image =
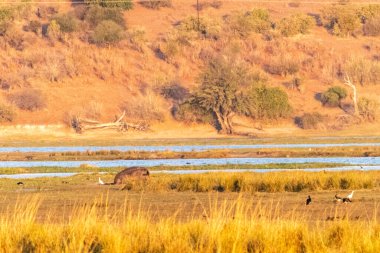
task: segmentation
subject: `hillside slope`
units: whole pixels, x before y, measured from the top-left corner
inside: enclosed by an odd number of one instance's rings
[[[181,30],[181,22],[189,22],[189,16],[196,17],[197,12],[194,0],[174,1],[171,6],[154,9],[135,3],[133,9],[122,12],[126,25],[125,38],[117,43],[99,45],[91,42],[94,30],[89,23],[87,6],[64,4],[28,4],[12,18],[8,31],[0,36],[0,106],[13,112],[12,120],[2,120],[1,125],[8,126],[31,124],[40,125],[65,124],[74,115],[94,119],[105,122],[114,120],[115,116],[126,110],[128,120],[134,122],[148,121],[158,131],[170,128],[176,129],[184,124],[173,119],[171,108],[177,102],[163,95],[163,90],[175,84],[192,92],[199,86],[199,75],[204,69],[209,59],[217,55],[231,55],[238,58],[251,70],[265,76],[269,86],[278,87],[286,92],[293,110],[291,117],[277,120],[253,119],[240,116],[234,119],[236,127],[244,132],[260,133],[261,129],[279,128],[278,134],[284,134],[289,131],[303,132],[294,122],[296,118],[308,113],[318,112],[328,118],[327,123],[315,130],[323,133],[345,129],[351,133],[367,133],[369,129],[378,129],[380,124],[375,121],[360,121],[338,122],[343,116],[344,120],[352,113],[352,95],[349,87],[345,86],[349,94],[340,107],[325,107],[319,100],[320,94],[335,85],[344,87],[343,78],[350,65],[357,64],[358,59],[377,66],[380,60],[380,36],[364,36],[359,28],[351,36],[336,36],[325,26],[326,22],[322,17],[322,8],[334,8],[327,4],[310,4],[296,1],[292,4],[209,1],[202,2],[199,14],[206,31],[204,36],[197,36],[192,29]],[[268,10],[273,27],[265,32],[252,32],[242,35],[234,22],[245,15],[246,11],[259,8]],[[314,17],[315,22],[307,32],[285,37],[279,30],[281,19],[300,13]],[[76,19],[77,27],[74,32],[61,32],[53,36],[50,28],[55,17],[68,14]],[[354,80],[360,97],[367,97],[374,101],[380,101],[379,78],[360,85]],[[294,78],[299,78],[303,81],[300,87],[293,86]],[[31,20],[39,23],[37,31],[33,32]],[[197,129],[209,129],[213,127],[199,125]],[[29,100],[36,107],[26,108]],[[287,70],[289,65],[295,66],[295,71]],[[31,93],[35,95],[30,99],[27,94]],[[0,8],[11,8],[4,5]],[[363,5],[352,5],[357,8]]]

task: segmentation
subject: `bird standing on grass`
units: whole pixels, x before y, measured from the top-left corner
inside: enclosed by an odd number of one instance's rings
[[[310,194],[306,200],[306,205],[309,205],[310,204],[312,200],[310,196]]]
[[[20,181],[20,182],[17,183],[17,185],[22,186],[24,185],[24,183]]]

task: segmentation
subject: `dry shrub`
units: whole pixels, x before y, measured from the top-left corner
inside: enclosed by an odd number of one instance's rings
[[[371,36],[379,36],[380,34],[380,16],[376,16],[378,17],[371,18],[367,20],[363,26],[363,31],[364,35]]]
[[[358,106],[359,113],[364,120],[369,121],[375,121],[378,115],[379,109],[379,104],[377,100],[364,97],[363,97],[359,99]]]
[[[125,102],[119,108],[124,111],[127,118],[131,120],[135,120],[141,122],[164,121],[164,113],[161,108],[162,108],[161,101],[159,97],[152,92],[148,91],[147,90],[146,94],[140,94],[136,96],[130,96],[128,100],[123,101]]]
[[[269,31],[272,27],[272,23],[270,19],[269,12],[265,9],[254,9],[244,13],[238,13],[227,17],[227,29],[234,33],[240,35],[238,36],[246,37],[253,32],[258,33],[265,33]]]
[[[133,49],[143,53],[145,52],[146,44],[147,40],[145,34],[146,36],[146,32],[144,27],[138,27],[128,31],[128,38],[131,44]]]
[[[16,115],[13,108],[11,106],[7,106],[2,104],[0,104],[0,122],[12,122],[14,119]]]
[[[361,26],[361,21],[356,9],[349,6],[348,7],[344,6],[339,7],[337,6],[330,6],[332,7],[327,7],[322,10],[322,14],[324,21],[325,19],[325,24],[326,28],[330,30],[332,34],[339,36],[344,36],[355,35],[359,30]]]
[[[353,83],[358,83],[363,86],[365,85],[372,84],[379,84],[380,82],[380,62],[378,62],[366,59],[363,57],[360,56],[356,57],[351,57],[346,63],[344,67],[344,72],[348,74],[352,79]]]
[[[287,36],[293,36],[299,34],[307,34],[313,25],[315,25],[315,22],[313,18],[307,15],[303,14],[296,14],[289,17],[283,19],[276,25],[276,29],[280,31],[282,35]]]
[[[39,90],[31,89],[26,89],[19,92],[12,94],[9,95],[8,98],[9,101],[17,106],[20,110],[34,111],[43,109],[46,105],[45,98]]]
[[[84,109],[84,113],[85,117],[89,119],[98,120],[102,117],[103,111],[103,104],[96,101],[90,101]]]
[[[146,0],[139,3],[146,8],[158,10],[159,9],[163,7],[165,7],[169,8],[173,7],[172,0]]]
[[[275,75],[279,75],[284,76],[296,74],[299,71],[300,67],[299,61],[294,57],[290,54],[282,54],[271,58],[269,62],[265,66],[265,70],[269,73]]]
[[[187,18],[183,20],[182,20],[177,28],[178,30],[183,32],[196,34],[200,33],[203,37],[213,39],[217,39],[219,38],[222,27],[220,20],[206,16],[200,17],[199,22],[198,21],[197,17],[193,16],[191,16]],[[192,37],[196,37],[193,34]]]
[[[299,117],[296,118],[296,123],[300,128],[305,129],[321,129],[325,128],[325,124],[324,123],[325,117],[319,113],[318,112],[314,112],[312,113],[305,113],[303,116]]]

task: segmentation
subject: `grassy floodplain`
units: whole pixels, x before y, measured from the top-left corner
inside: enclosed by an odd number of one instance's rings
[[[37,214],[42,200],[38,197],[20,200],[13,208],[13,215],[0,215],[0,249],[4,252],[127,252],[193,252],[380,252],[380,227],[375,218],[353,222],[348,214],[342,210],[336,210],[332,221],[318,222],[307,221],[303,216],[293,216],[285,217],[278,206],[274,208],[260,203],[253,203],[239,195],[230,201],[209,200],[209,208],[204,208],[201,216],[194,216],[184,220],[179,220],[175,214],[157,219],[153,218],[152,212],[140,209],[135,211],[130,208],[127,199],[121,208],[110,215],[108,201],[100,198],[91,205],[78,205],[73,208],[69,220],[60,222],[47,220],[43,223],[37,221]],[[309,212],[304,208],[304,213]]]

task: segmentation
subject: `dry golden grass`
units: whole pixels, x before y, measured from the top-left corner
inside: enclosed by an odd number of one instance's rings
[[[378,252],[380,248],[380,227],[376,219],[371,219],[364,221],[352,221],[347,218],[338,221],[326,222],[306,222],[302,216],[283,218],[279,210],[273,214],[266,206],[259,203],[253,204],[244,200],[238,196],[233,202],[210,200],[208,208],[204,208],[203,217],[194,217],[184,221],[178,221],[175,215],[157,220],[152,219],[152,213],[140,209],[133,211],[129,208],[127,198],[122,208],[112,215],[108,214],[107,197],[95,200],[92,205],[83,206],[77,205],[72,212],[68,222],[47,222],[41,223],[36,221],[36,214],[41,201],[41,197],[19,200],[12,211],[12,215],[0,215],[0,249],[5,252],[137,252],[313,252]]]

